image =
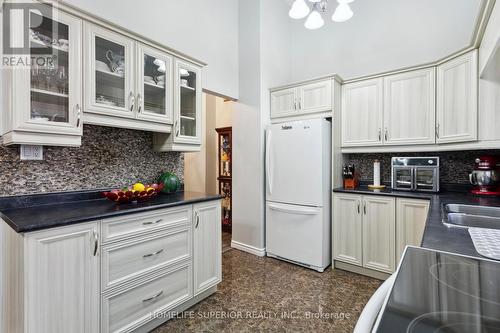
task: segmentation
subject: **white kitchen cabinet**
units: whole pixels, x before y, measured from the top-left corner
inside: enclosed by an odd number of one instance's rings
[[[90,124],[166,133],[170,133],[172,121],[172,57],[161,51],[143,44],[121,34],[91,23],[84,23],[84,39],[85,59],[84,63],[85,79],[84,122]]]
[[[81,34],[82,20],[58,10],[52,17],[45,16],[39,11],[31,10],[28,15],[29,21],[22,20],[11,20],[9,29],[11,33],[11,45],[24,45],[25,32],[30,39],[29,50],[32,63],[24,67],[16,66],[2,70],[3,92],[2,129],[1,133],[4,145],[21,144],[50,145],[57,146],[77,146],[81,145],[82,125],[81,116],[82,108],[82,79]]]
[[[362,218],[361,209],[362,197],[359,195],[335,193],[333,197],[333,259],[360,266],[362,265]]]
[[[384,145],[400,145],[435,144],[435,68],[426,69],[407,72],[384,77]]]
[[[174,108],[173,113],[174,123],[171,134],[155,133],[154,138],[154,149],[157,151],[199,151],[201,147],[202,115],[201,109],[202,105],[201,69],[199,66],[176,59],[174,62]]]
[[[86,223],[27,234],[25,240],[25,286],[26,332],[77,333],[93,333],[99,331],[99,280],[98,223]]]
[[[340,86],[336,78],[329,78],[327,79],[317,80],[295,85],[271,89],[270,97],[271,99],[271,118],[274,119],[282,118],[297,119],[300,117],[310,117],[311,114],[326,115],[331,114],[333,107],[333,91],[335,86]]]
[[[383,144],[382,130],[383,126],[383,79],[378,79],[368,80],[347,84],[342,86],[342,97],[341,120],[342,124],[341,129],[342,147],[371,146],[378,146]]]
[[[213,202],[201,203],[193,205],[193,212],[194,216],[193,221],[194,247],[193,255],[194,259],[194,294],[196,295],[216,285],[222,280],[221,245],[221,211],[220,200]]]
[[[298,111],[298,104],[297,88],[290,88],[277,91],[271,93],[271,117],[274,118],[297,115]]]
[[[404,250],[407,245],[420,246],[422,239],[428,214],[430,202],[428,200],[424,200],[401,198],[396,198],[396,262],[399,262]]]
[[[389,273],[394,272],[395,266],[395,199],[381,196],[363,196],[363,255],[363,267]]]
[[[477,140],[478,114],[478,76],[477,49],[471,52],[447,62],[437,67],[437,81],[436,138],[438,143],[450,143]]]
[[[311,113],[324,112],[332,110],[332,79],[323,81],[307,84],[298,88],[298,96],[299,94],[298,107],[301,113]]]

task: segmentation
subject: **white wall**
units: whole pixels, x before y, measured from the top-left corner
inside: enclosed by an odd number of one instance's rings
[[[271,86],[287,82],[290,77],[290,56],[289,51],[290,35],[287,4],[278,0],[239,0],[240,31],[239,35],[240,73],[240,100],[234,105],[233,122],[233,146],[234,150],[233,161],[233,244],[241,244],[255,253],[263,254],[265,250],[265,222],[264,203],[265,199],[264,184],[264,131],[269,118],[269,94],[268,90]]]
[[[481,0],[423,0],[413,1],[391,0],[356,0],[351,4],[354,14],[352,19],[343,23],[335,23],[330,20],[336,1],[330,1],[330,5],[323,28],[313,31],[308,30],[303,27],[304,20],[291,20],[293,40],[292,46],[292,80],[297,81],[335,73],[346,79],[398,69],[435,61],[469,45]]]
[[[238,0],[184,0],[180,1],[166,0],[149,0],[145,1],[129,0],[64,0],[64,2],[77,7],[165,45],[208,63],[207,67],[203,71],[203,88],[233,98],[238,98]]]

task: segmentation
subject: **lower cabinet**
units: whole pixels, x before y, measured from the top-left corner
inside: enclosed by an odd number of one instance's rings
[[[194,251],[193,255],[194,259],[194,293],[197,295],[202,292],[219,283],[222,279],[221,246],[221,208],[220,203],[209,202],[205,203],[195,204],[193,209],[194,215]]]
[[[1,301],[5,319],[1,322],[0,332],[19,333],[87,333],[130,332],[136,330],[145,330],[144,325],[159,325],[168,318],[165,313],[196,302],[213,293],[215,287],[221,280],[221,253],[220,200],[126,215],[89,223],[85,223],[24,234],[17,233],[0,220],[2,252],[2,297]]]
[[[363,195],[343,193],[334,193],[333,198],[333,254],[334,260],[376,271],[387,273],[393,273],[406,245],[420,245],[427,217],[430,202],[426,200],[406,199],[375,195]]]

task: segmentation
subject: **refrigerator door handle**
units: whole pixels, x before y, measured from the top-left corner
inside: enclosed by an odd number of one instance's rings
[[[269,127],[266,133],[267,136],[266,141],[266,154],[265,158],[266,164],[266,177],[268,185],[269,190],[269,194],[272,194],[272,180],[271,159],[271,147],[272,133],[270,129]]]
[[[269,203],[268,206],[270,209],[287,213],[303,215],[316,215],[320,213],[320,209],[310,207],[312,208],[300,207],[292,208],[288,205],[284,205],[275,203]]]

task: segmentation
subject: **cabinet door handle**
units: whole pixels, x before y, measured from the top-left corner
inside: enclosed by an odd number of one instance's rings
[[[439,122],[436,126],[436,133],[435,133],[437,138],[439,139],[440,137],[439,133],[440,131],[440,127]]]
[[[360,213],[360,204],[358,201],[357,205],[357,209],[359,215]]]
[[[138,113],[141,113],[142,111],[142,97],[140,93],[139,93],[137,97],[138,109]]]
[[[301,98],[299,98],[298,106],[299,110],[302,109],[301,104]]]
[[[295,99],[294,104],[294,110],[297,110],[297,102]]]
[[[175,124],[176,136],[179,136],[179,130],[178,121],[176,120]]]
[[[142,300],[142,302],[146,302],[151,301],[159,297],[163,294],[163,290],[162,290],[153,296]]]
[[[78,128],[80,127],[81,119],[81,109],[79,104],[76,104],[77,117],[77,121],[76,126]]]
[[[385,131],[384,136],[386,142],[388,139],[388,130],[389,129],[385,128]]]
[[[133,111],[135,106],[135,98],[133,92],[131,91],[129,95],[130,109],[130,111]]]
[[[143,222],[143,225],[151,225],[160,223],[164,220],[162,219],[158,219],[160,220],[157,220],[153,222],[154,221]]]
[[[378,141],[382,141],[381,132],[381,128],[379,128],[378,131]]]
[[[99,241],[98,233],[94,228],[93,232],[94,240],[94,245],[93,256],[96,256],[98,251],[98,247]]]
[[[364,215],[368,214],[367,213],[366,208],[366,203],[364,203],[363,212],[364,210]]]
[[[143,255],[143,258],[151,257],[159,254],[163,252],[164,250],[165,249],[161,249],[159,250],[158,250],[154,252],[147,254]]]
[[[199,215],[198,214],[197,212],[195,216],[196,222],[195,229],[197,229],[199,225],[200,219]]]

